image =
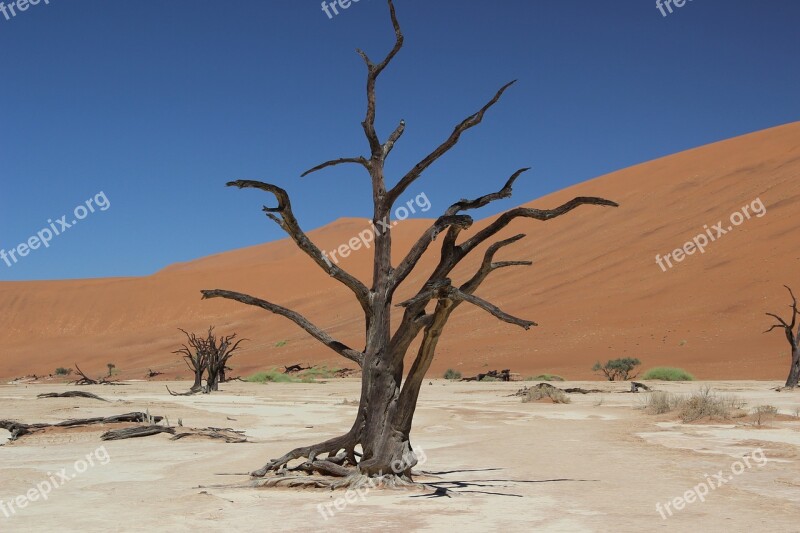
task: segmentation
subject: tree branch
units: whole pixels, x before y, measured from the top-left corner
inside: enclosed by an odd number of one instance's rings
[[[458,142],[462,134],[469,129],[480,124],[487,110],[497,103],[505,91],[517,81],[515,80],[508,83],[498,90],[494,97],[477,112],[465,119],[455,127],[449,138],[427,156],[408,172],[388,193],[387,200],[389,206],[393,205],[397,199],[428,167],[453,148]]]
[[[398,126],[390,136],[384,144],[382,148],[382,159],[385,160],[386,159],[396,143],[405,131],[405,121],[401,120]]]
[[[527,330],[532,326],[538,326],[535,322],[525,320],[515,317],[504,312],[496,306],[472,294],[469,294],[454,287],[453,286],[451,296],[454,299],[459,299],[477,306],[478,307],[485,310],[497,318],[505,322],[522,327]]]
[[[446,229],[451,228],[457,228],[461,230],[467,229],[472,225],[473,221],[471,217],[464,215],[444,215],[435,221],[420,237],[390,276],[389,285],[391,294],[399,286],[410,273],[416,265],[418,261],[440,233]]]
[[[497,263],[493,263],[494,256],[500,249],[516,242],[525,237],[525,234],[518,234],[510,238],[492,244],[486,251],[480,267],[470,280],[463,284],[460,288],[463,291],[471,294],[475,291],[491,272],[504,266],[511,266],[515,264],[528,265],[533,264],[529,261]]]
[[[392,0],[388,0],[389,9],[393,27],[395,31],[396,40],[392,49],[382,62],[374,65],[365,52],[359,49],[357,52],[363,59],[368,69],[367,86],[367,110],[362,126],[369,144],[373,160],[383,157],[384,149],[375,130],[376,107],[375,92],[375,86],[378,77],[391,61],[395,57],[402,47],[404,39],[396,14],[394,5]]]
[[[618,207],[618,204],[612,201],[601,198],[593,197],[577,197],[554,209],[548,210],[543,210],[519,207],[506,212],[501,215],[491,224],[479,232],[467,241],[460,245],[460,247],[464,254],[467,254],[487,239],[494,235],[504,228],[512,221],[517,218],[532,218],[537,220],[544,221],[560,216],[582,205],[594,205]]]
[[[462,199],[454,204],[446,211],[445,215],[453,215],[465,210],[476,209],[480,208],[494,201],[511,197],[513,192],[513,184],[520,175],[531,169],[528,167],[517,170],[507,181],[501,190],[494,193],[488,194],[473,200]]]
[[[262,208],[269,217],[281,226],[297,245],[302,250],[310,257],[329,275],[349,288],[354,293],[365,312],[369,310],[369,291],[363,283],[353,276],[328,260],[320,249],[312,242],[301,228],[293,213],[288,193],[283,189],[275,185],[251,180],[238,180],[227,183],[227,185],[241,188],[253,188],[265,191],[274,195],[278,201],[278,206],[274,208],[266,207]],[[280,216],[273,214],[277,212]]]
[[[273,303],[241,293],[231,291],[215,289],[215,290],[202,290],[203,299],[222,298],[233,300],[249,305],[259,307],[289,319],[299,326],[320,342],[340,355],[362,365],[364,356],[362,352],[357,351],[334,339],[297,312]]]
[[[362,156],[359,157],[343,158],[327,161],[308,170],[301,174],[301,177],[305,177],[310,174],[326,168],[342,164],[358,164],[364,167],[368,171],[370,170],[368,161]]]
[[[452,286],[450,279],[442,279],[434,282],[429,285],[414,297],[397,305],[403,307],[408,307],[427,302],[433,299],[444,300],[449,300],[453,302],[457,302],[464,301],[480,307],[501,320],[522,327],[527,330],[532,326],[537,326],[535,322],[520,319],[504,312],[497,307],[487,301],[475,296],[467,291],[474,290],[474,287],[469,286],[470,282],[459,288]]]
[[[430,245],[442,231],[448,227],[457,226],[462,230],[467,229],[472,225],[472,217],[457,214],[463,211],[480,208],[496,200],[511,197],[513,184],[520,175],[529,170],[529,168],[523,168],[516,171],[507,181],[501,190],[485,195],[473,200],[463,199],[451,205],[445,212],[418,240],[392,274],[390,282],[390,291],[394,291],[407,277]],[[448,233],[450,244],[455,245],[455,233]]]

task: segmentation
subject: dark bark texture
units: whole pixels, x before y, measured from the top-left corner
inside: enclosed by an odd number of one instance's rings
[[[521,234],[493,242],[494,237],[516,219],[550,220],[584,205],[617,206],[613,201],[592,197],[577,197],[553,209],[515,208],[499,216],[495,221],[462,241],[458,237],[474,223],[467,212],[511,196],[513,184],[528,168],[514,171],[499,191],[452,204],[419,238],[399,264],[392,264],[392,234],[390,218],[395,202],[423,173],[456,145],[463,134],[477,125],[515,82],[505,84],[481,107],[454,127],[452,134],[388,188],[384,173],[385,161],[406,129],[402,119],[385,141],[381,141],[375,127],[376,111],[376,81],[403,47],[404,39],[392,0],[387,0],[395,39],[393,48],[380,62],[373,62],[365,52],[358,50],[366,66],[366,113],[361,125],[370,151],[366,156],[336,158],[311,168],[304,176],[337,165],[356,165],[368,173],[372,189],[373,225],[383,228],[374,235],[374,269],[369,286],[329,261],[301,228],[293,212],[289,194],[278,185],[249,180],[231,181],[229,186],[262,190],[274,196],[278,205],[262,209],[328,276],[347,287],[361,306],[365,319],[364,350],[357,350],[337,340],[297,312],[257,297],[228,290],[216,289],[202,291],[203,298],[225,298],[261,308],[289,319],[331,350],[361,366],[362,388],[358,413],[348,433],[311,446],[295,449],[251,474],[258,478],[274,474],[265,484],[303,484],[303,476],[291,476],[290,472],[345,478],[332,486],[357,485],[369,477],[380,478],[389,485],[411,482],[411,473],[416,461],[410,439],[413,418],[422,383],[435,355],[436,347],[450,316],[463,303],[473,305],[501,320],[528,330],[536,323],[510,315],[474,293],[494,270],[530,265],[531,261],[494,261],[498,251],[525,237]],[[394,303],[394,294],[440,234],[439,262],[413,297],[401,303]],[[483,248],[483,258],[477,271],[463,283],[454,283],[449,277],[454,268],[471,253]],[[404,381],[404,358],[412,342],[421,335],[421,343]],[[400,321],[394,328],[389,314],[394,304],[404,310]],[[321,486],[320,478],[308,478],[308,485]]]
[[[793,388],[797,387],[800,379],[800,325],[798,325],[797,317],[799,313],[797,300],[790,287],[785,286],[789,293],[792,300],[791,309],[791,317],[789,321],[785,320],[777,314],[769,313],[765,314],[776,319],[778,323],[769,328],[766,332],[770,332],[776,329],[783,330],[791,349],[791,362],[788,376],[784,387]]]

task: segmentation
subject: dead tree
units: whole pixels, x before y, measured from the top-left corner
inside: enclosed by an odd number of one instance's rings
[[[71,382],[71,384],[80,385],[125,385],[115,380],[108,380],[105,376],[98,379],[94,379],[87,376],[75,363],[76,371],[80,377],[78,380]]]
[[[199,337],[195,334],[179,328],[187,337],[187,344],[183,344],[181,348],[172,353],[183,355],[185,362],[194,375],[194,382],[189,393],[218,391],[219,383],[226,382],[226,371],[231,369],[226,365],[244,339],[236,340],[237,334],[220,337],[219,342],[214,332],[214,327],[210,326],[205,337]],[[205,375],[206,385],[201,384]]]
[[[790,322],[788,322],[776,314],[770,313],[765,314],[776,319],[778,323],[769,328],[765,333],[770,332],[775,329],[783,329],[786,337],[791,347],[791,364],[789,374],[784,387],[794,388],[798,386],[798,381],[800,378],[800,327],[797,320],[799,314],[797,300],[792,290],[789,286],[785,286],[788,291],[792,299],[791,310],[791,317]],[[794,330],[797,325],[797,331]]]
[[[392,0],[387,1],[396,39],[393,48],[383,60],[375,64],[362,50],[357,51],[367,66],[366,93],[366,116],[361,124],[370,150],[367,156],[345,157],[324,162],[305,172],[303,176],[340,164],[362,167],[370,177],[373,202],[372,224],[382,229],[375,232],[373,277],[369,286],[329,260],[300,227],[287,192],[277,185],[251,180],[231,181],[228,186],[261,190],[274,196],[278,204],[262,210],[330,277],[347,287],[354,295],[364,313],[365,348],[360,350],[346,345],[294,310],[247,294],[222,289],[202,290],[203,298],[223,298],[254,306],[289,319],[325,346],[362,367],[362,387],[358,412],[349,432],[311,446],[297,448],[251,473],[255,477],[264,477],[270,472],[285,473],[288,469],[347,478],[336,483],[304,477],[311,486],[341,486],[362,483],[366,477],[380,477],[385,484],[404,484],[411,481],[411,469],[416,463],[410,441],[410,431],[420,389],[448,319],[462,303],[473,305],[501,320],[527,330],[536,323],[510,315],[474,293],[491,272],[510,267],[532,265],[530,261],[495,261],[497,252],[525,237],[521,234],[490,243],[510,223],[518,219],[551,220],[583,205],[616,206],[611,200],[581,196],[553,209],[516,208],[506,212],[465,240],[458,239],[474,222],[466,212],[486,206],[490,202],[510,197],[515,180],[528,169],[516,170],[500,190],[471,200],[463,199],[451,205],[419,238],[399,264],[392,264],[392,231],[390,217],[395,203],[423,173],[456,145],[463,133],[478,125],[514,82],[503,85],[484,106],[458,124],[446,139],[388,188],[383,166],[406,126],[403,120],[383,142],[376,130],[376,80],[402,48],[404,39]],[[394,304],[396,292],[438,235],[442,234],[439,262],[411,299]],[[448,277],[457,264],[478,250],[483,250],[483,258],[474,274],[460,285]],[[416,356],[404,379],[404,358],[413,340],[422,335]],[[395,304],[405,309],[399,324],[393,329],[390,312]],[[302,483],[298,478],[279,476],[263,483]],[[303,457],[308,461],[289,469],[289,463]]]

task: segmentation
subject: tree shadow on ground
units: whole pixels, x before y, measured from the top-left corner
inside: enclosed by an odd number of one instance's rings
[[[597,482],[598,480],[575,479],[563,478],[555,479],[533,480],[497,479],[461,480],[447,480],[428,482],[424,482],[424,486],[435,489],[432,493],[410,496],[414,498],[424,497],[422,498],[451,497],[456,494],[470,493],[514,497],[525,497],[521,494],[498,492],[486,490],[468,490],[472,488],[483,488],[483,489],[507,487],[511,484],[528,483],[578,482]],[[498,468],[496,469],[488,469],[472,470],[472,471],[495,470],[502,470]],[[503,485],[495,485],[495,483],[500,483]]]

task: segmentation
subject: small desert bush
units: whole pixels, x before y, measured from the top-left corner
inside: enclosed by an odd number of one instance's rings
[[[500,381],[499,378],[492,376],[486,375],[479,381],[486,382],[493,382]]]
[[[541,375],[526,377],[524,381],[566,381],[563,377],[557,375],[547,374],[539,374]]]
[[[553,403],[564,404],[571,403],[571,400],[563,390],[555,387],[532,387],[526,391],[522,398],[522,402],[525,403],[533,402],[545,398],[549,398]]]
[[[680,397],[663,391],[655,391],[647,395],[645,402],[645,409],[648,413],[655,414],[662,414],[670,412],[676,409],[680,402]]]
[[[764,421],[770,417],[774,416],[778,414],[778,409],[771,405],[761,405],[754,408],[752,412],[754,418],[754,422],[756,426],[761,426]]]
[[[683,422],[689,422],[704,419],[730,419],[733,412],[743,407],[744,403],[736,397],[728,395],[716,395],[709,387],[705,387],[699,391],[694,393],[682,401],[679,408],[679,413]]]
[[[453,380],[458,380],[462,378],[462,376],[460,372],[452,369],[447,369],[443,376],[444,379]]]
[[[330,369],[325,366],[315,367],[303,371],[298,374],[303,379],[330,379],[334,377],[336,372],[340,370],[339,368],[332,368]]]
[[[313,379],[284,373],[280,371],[273,369],[274,370],[259,372],[250,376],[244,380],[248,382],[259,383],[275,382],[273,383],[306,383],[313,382]]]
[[[669,367],[657,367],[649,370],[642,376],[643,380],[679,381],[693,381],[694,377],[690,374],[682,369]]]
[[[55,375],[64,376],[69,375],[74,371],[70,368],[68,368],[60,367],[55,370]]]
[[[660,391],[649,393],[645,402],[645,410],[652,414],[661,414],[676,411],[681,419],[685,423],[703,419],[719,419],[726,420],[732,418],[735,412],[739,410],[744,406],[744,402],[734,396],[715,394],[709,387],[705,387],[687,397]]]

